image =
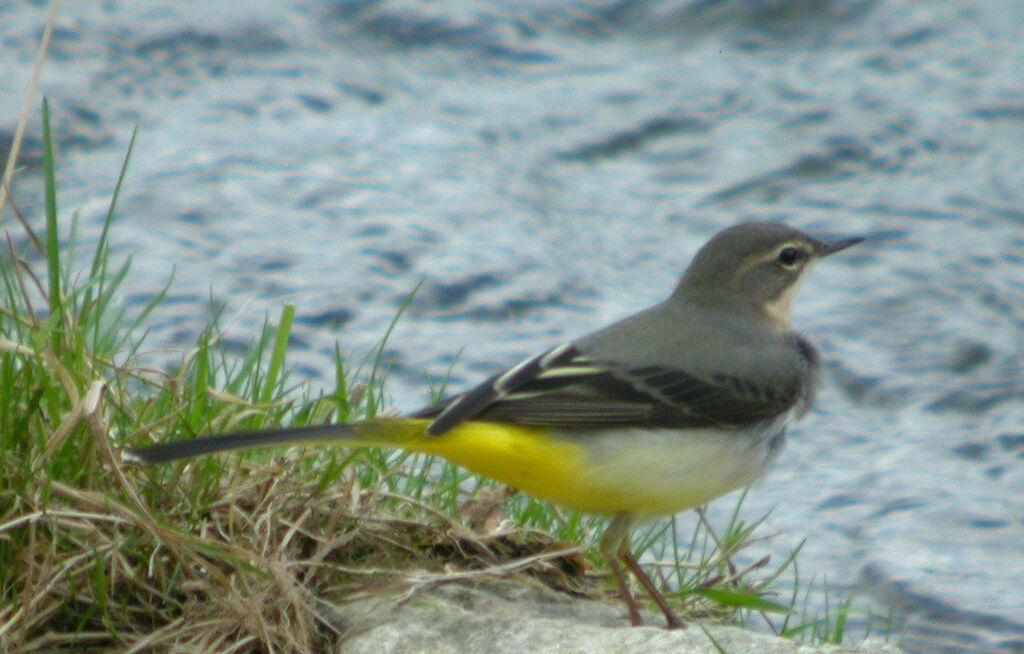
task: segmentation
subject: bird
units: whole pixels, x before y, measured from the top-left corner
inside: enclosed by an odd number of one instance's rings
[[[697,507],[760,479],[781,450],[788,426],[809,412],[819,383],[820,367],[818,350],[792,326],[792,303],[802,281],[813,263],[865,240],[861,237],[823,240],[776,222],[745,222],[721,230],[700,248],[665,301],[582,337],[539,353],[463,392],[399,417],[376,417],[359,422],[289,427],[176,440],[121,452],[126,463],[154,464],[241,448],[310,444],[394,448],[442,457],[473,472],[552,503],[611,518],[598,543],[634,627],[644,623],[620,563],[634,576],[664,615],[669,629],[685,626],[631,552],[630,537],[634,525]]]

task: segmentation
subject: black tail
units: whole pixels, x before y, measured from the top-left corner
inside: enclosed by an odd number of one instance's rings
[[[354,426],[350,424],[332,424],[234,433],[230,434],[209,436],[163,443],[149,447],[122,451],[122,460],[128,463],[145,464],[156,464],[224,451],[247,448],[275,446],[352,438],[356,438]]]

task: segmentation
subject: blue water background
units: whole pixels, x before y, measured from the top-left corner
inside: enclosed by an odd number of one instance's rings
[[[64,2],[42,80],[58,135],[62,209],[78,212],[84,240],[95,239],[133,127],[140,131],[112,236],[114,257],[135,257],[123,302],[139,308],[174,276],[169,298],[152,317],[148,357],[172,362],[210,319],[209,297],[224,305],[231,337],[244,344],[286,301],[299,304],[291,355],[301,378],[329,381],[335,343],[356,363],[374,347],[410,291],[423,284],[391,339],[389,390],[397,405],[410,410],[428,400],[426,386],[451,372],[450,389],[463,388],[508,364],[663,299],[694,251],[715,231],[741,220],[779,220],[817,234],[863,234],[869,241],[814,270],[797,301],[796,323],[823,351],[826,376],[818,407],[792,434],[784,458],[748,498],[745,511],[752,520],[770,509],[763,548],[779,558],[804,539],[801,575],[829,582],[838,598],[852,588],[876,608],[899,607],[908,652],[1024,651],[1024,25],[1024,4],[1013,0],[855,0],[391,1],[161,2]],[[0,149],[14,131],[47,10],[41,1],[0,4]],[[38,111],[34,111],[14,199],[37,225],[40,217]],[[714,520],[723,520],[734,504],[728,498],[711,505]],[[3,226],[17,236],[9,211]]]

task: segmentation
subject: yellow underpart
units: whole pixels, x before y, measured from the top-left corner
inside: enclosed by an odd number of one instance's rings
[[[598,430],[590,433],[560,434],[539,427],[468,421],[439,436],[428,436],[425,431],[430,421],[398,418],[356,423],[347,439],[352,444],[398,448],[439,456],[480,475],[541,498],[590,513],[610,515],[625,512],[644,517],[667,515],[700,505],[716,497],[751,483],[763,473],[767,460],[760,440],[739,433],[725,434],[719,430],[627,429]]]
[[[586,452],[577,443],[553,438],[546,429],[507,424],[479,422],[465,422],[439,436],[430,436],[424,431],[431,421],[406,419],[380,419],[357,425],[356,432],[365,445],[390,446],[442,457],[481,476],[503,483],[537,497],[575,508],[603,513],[590,500],[595,490],[586,481]]]

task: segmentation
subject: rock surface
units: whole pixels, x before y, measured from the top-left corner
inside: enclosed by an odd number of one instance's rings
[[[347,632],[335,651],[339,654],[413,654],[444,651],[473,652],[546,652],[599,654],[629,651],[682,654],[756,653],[763,654],[899,654],[900,650],[894,645],[871,641],[857,645],[811,645],[737,627],[717,624],[690,624],[685,630],[669,631],[661,627],[661,615],[645,614],[646,627],[631,628],[620,605],[595,600],[579,599],[527,582],[491,580],[474,583],[462,582],[424,587],[401,598],[379,597],[353,602],[337,608],[334,622]]]

